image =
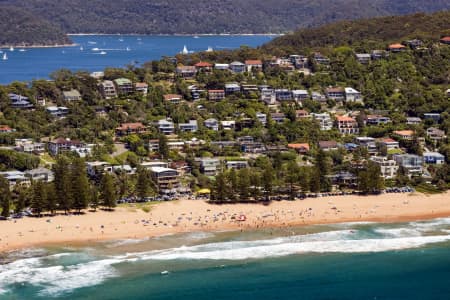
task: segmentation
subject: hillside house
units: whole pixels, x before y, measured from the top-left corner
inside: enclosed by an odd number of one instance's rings
[[[187,123],[180,123],[179,122],[178,127],[181,132],[196,132],[198,129],[198,125],[197,120],[191,120]]]
[[[377,164],[380,168],[381,174],[382,177],[386,179],[392,179],[396,177],[399,168],[396,162],[397,161],[391,160],[386,157],[385,157],[374,156],[370,158],[370,160]]]
[[[354,89],[350,87],[346,87],[345,90],[345,96],[346,102],[357,102],[361,103],[363,99],[361,93],[355,89]]]
[[[195,66],[178,66],[176,69],[176,74],[181,77],[185,79],[190,79],[196,76],[197,70]]]
[[[134,91],[134,87],[132,81],[126,78],[119,78],[114,80],[114,83],[116,87],[117,93],[120,95],[129,95],[133,93]]]
[[[333,122],[329,113],[311,113],[312,118],[318,122],[321,130],[331,130],[333,126]]]
[[[178,94],[167,94],[162,97],[164,97],[164,101],[173,104],[179,104],[182,100],[183,102],[183,96]]]
[[[148,90],[148,84],[144,82],[137,82],[139,83],[135,83],[135,91],[145,96],[146,94],[147,96]]]
[[[326,96],[330,99],[337,101],[341,101],[345,100],[345,91],[343,88],[339,87],[331,87],[326,89]]]
[[[30,109],[34,107],[34,106],[29,100],[29,98],[24,96],[12,93],[11,92],[8,96],[10,100],[10,105],[12,108],[25,109]]]
[[[121,126],[120,126],[116,128],[116,135],[119,136],[124,136],[132,134],[141,134],[146,132],[147,131],[147,127],[141,123],[139,122],[135,122],[137,123],[122,123]]]
[[[82,97],[79,91],[74,89],[73,89],[69,91],[63,91],[63,97],[64,101],[70,102],[75,101],[81,101],[82,99]]]
[[[359,133],[359,129],[358,124],[354,118],[346,116],[337,116],[336,119],[336,126],[339,132],[344,135],[353,134],[357,134]]]
[[[204,121],[204,126],[209,129],[211,130],[218,131],[219,129],[219,124],[218,120],[213,118],[210,118]]]
[[[99,89],[101,94],[103,98],[107,99],[116,98],[117,96],[117,94],[115,86],[113,82],[109,80],[105,80],[99,84]]]
[[[230,71],[232,71],[234,73],[244,73],[246,70],[246,65],[244,63],[237,61],[235,61],[229,64],[229,66]]]
[[[263,64],[261,60],[246,60],[245,63],[245,65],[247,72],[257,71],[258,70],[262,70],[263,66]]]
[[[218,90],[208,90],[208,99],[211,101],[220,101],[224,99],[225,97],[225,90],[220,89]]]

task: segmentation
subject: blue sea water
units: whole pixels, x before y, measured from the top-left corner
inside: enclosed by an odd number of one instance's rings
[[[450,219],[437,219],[428,221],[393,224],[369,223],[352,223],[281,229],[267,229],[249,232],[238,232],[194,233],[139,240],[126,240],[74,247],[33,249],[6,255],[0,268],[0,299],[201,299],[423,299],[450,299]],[[167,269],[168,275],[160,274]]]
[[[140,64],[166,56],[174,55],[182,51],[185,45],[189,51],[204,51],[210,47],[214,50],[234,49],[244,45],[254,47],[261,45],[271,40],[275,36],[263,35],[254,36],[248,35],[196,36],[165,36],[133,35],[129,36],[107,35],[88,35],[86,36],[72,36],[71,38],[78,46],[68,47],[22,49],[18,48],[13,51],[4,48],[0,50],[7,54],[7,60],[1,60],[3,54],[0,53],[0,84],[5,84],[15,81],[29,81],[33,79],[46,78],[53,71],[63,68],[75,70],[101,71],[106,67],[123,67],[130,64]],[[101,54],[103,50],[105,54]]]

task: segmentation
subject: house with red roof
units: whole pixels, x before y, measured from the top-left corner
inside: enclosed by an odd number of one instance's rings
[[[168,102],[172,104],[178,104],[183,100],[183,96],[178,94],[167,94],[163,96],[165,102]]]
[[[398,131],[393,131],[393,136],[399,139],[404,140],[412,140],[414,135],[414,131],[412,130],[396,130]]]
[[[400,52],[406,50],[406,46],[403,45],[399,43],[394,43],[396,44],[392,44],[388,46],[388,50],[392,52]]]
[[[208,90],[208,99],[212,101],[219,101],[225,98],[225,90],[221,89],[217,90]]]
[[[253,70],[262,70],[263,64],[261,60],[246,60],[245,63],[246,68],[248,72],[251,72]]]
[[[441,38],[440,41],[441,43],[445,44],[450,45],[450,36],[445,36]]]
[[[15,129],[12,128],[6,125],[0,125],[0,133],[10,133],[15,132]]]
[[[289,145],[288,143],[288,148],[291,149],[295,150],[297,153],[301,154],[305,154],[309,152],[310,151],[310,147],[308,143],[290,143]]]
[[[193,66],[198,70],[196,71],[206,71],[208,72],[212,70],[213,66],[213,65],[207,62],[202,62],[202,61],[197,63]]]
[[[132,134],[140,134],[146,132],[147,129],[146,126],[139,122],[135,122],[137,123],[122,123],[121,126],[117,127],[116,130],[116,135],[120,136],[124,136]]]
[[[359,133],[359,129],[357,121],[353,118],[348,116],[336,116],[336,123],[335,121],[336,126],[340,133],[344,135],[351,134],[357,134]]]

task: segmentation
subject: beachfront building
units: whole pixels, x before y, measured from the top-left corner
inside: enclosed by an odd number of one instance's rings
[[[370,160],[377,164],[380,168],[381,174],[383,178],[388,179],[392,179],[396,177],[399,168],[396,162],[396,161],[387,158],[387,157],[374,156],[370,158]]]
[[[420,156],[412,154],[397,154],[399,155],[394,155],[393,158],[406,172],[409,177],[417,176],[421,176],[423,173],[423,158]]]
[[[157,185],[159,194],[169,194],[176,193],[180,185],[179,179],[179,175],[178,171],[170,168],[160,167],[152,167],[150,169],[151,177],[153,181]]]
[[[99,84],[99,89],[101,94],[103,98],[108,99],[114,98],[117,97],[117,94],[115,86],[113,82],[109,80],[105,80]]]
[[[53,171],[50,170],[46,168],[42,168],[38,168],[30,170],[25,171],[24,173],[26,177],[30,178],[30,180],[35,181],[51,182],[55,180]]]
[[[32,183],[31,182],[29,178],[25,176],[25,173],[20,171],[14,170],[16,171],[12,171],[0,172],[0,176],[2,176],[8,181],[10,188],[14,187],[16,185],[23,185],[28,186]]]

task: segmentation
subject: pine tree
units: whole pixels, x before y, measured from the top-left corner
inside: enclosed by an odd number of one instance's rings
[[[55,178],[54,184],[56,192],[58,207],[68,213],[72,207],[73,202],[71,186],[71,179],[68,159],[62,156],[58,156],[57,160],[53,167]]]
[[[237,178],[238,180],[237,185],[239,197],[239,200],[247,200],[251,197],[250,188],[250,172],[248,168],[245,168],[238,171]]]
[[[37,213],[38,217],[41,217],[42,212],[45,210],[45,206],[47,201],[47,197],[45,188],[44,184],[40,181],[38,181],[33,184],[32,189],[32,194],[31,207],[34,213]]]
[[[167,141],[167,137],[163,134],[160,134],[159,139],[159,151],[161,158],[166,159],[169,157],[169,149]]]
[[[113,177],[108,173],[107,173],[103,175],[100,186],[100,198],[102,206],[107,207],[108,209],[112,209],[117,206],[116,205],[116,192],[115,190]]]
[[[227,173],[227,179],[230,192],[229,195],[228,194],[230,200],[235,201],[238,199],[238,182],[237,175],[235,169],[231,168]]]
[[[136,190],[137,196],[141,199],[143,199],[148,196],[151,187],[150,176],[149,172],[144,168],[140,167],[137,171],[137,177]]]
[[[270,198],[271,193],[272,194],[275,176],[274,175],[274,170],[270,162],[269,161],[263,170],[262,177],[262,183],[264,190],[266,200],[267,202]]]
[[[24,188],[20,188],[16,190],[17,196],[15,203],[15,213],[19,213],[23,211],[24,210],[26,206],[27,196],[27,190],[24,189]]]
[[[56,212],[58,200],[57,202],[57,196],[54,184],[47,184],[46,186],[45,184],[46,196],[45,210],[49,211],[53,216]]]
[[[216,201],[224,201],[228,199],[228,191],[226,178],[224,173],[220,171],[216,176],[214,184],[212,189],[211,196],[211,200]]]
[[[290,161],[287,166],[286,169],[286,174],[285,179],[286,177],[286,182],[289,186],[290,196],[291,200],[295,198],[295,191],[294,186],[299,180],[299,172],[300,170],[298,165],[296,161]]]
[[[11,195],[9,183],[7,179],[1,175],[0,176],[0,203],[2,210],[1,216],[5,217],[9,217],[10,215]]]
[[[91,186],[90,193],[91,197],[90,198],[90,205],[93,210],[96,211],[99,205],[99,195],[98,190],[96,186]]]
[[[80,158],[75,158],[72,163],[71,174],[72,179],[71,182],[71,193],[73,201],[71,207],[79,212],[83,209],[87,208],[89,201],[89,182],[87,176],[84,159]]]

